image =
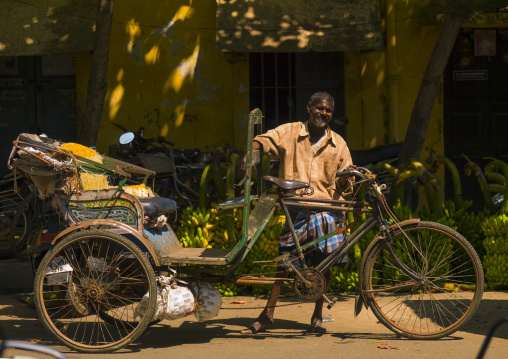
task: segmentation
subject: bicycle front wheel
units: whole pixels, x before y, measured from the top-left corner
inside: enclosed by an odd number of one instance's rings
[[[138,247],[126,238],[111,232],[96,230],[91,230],[75,233],[64,239],[46,254],[37,271],[34,288],[36,306],[44,326],[63,344],[80,352],[99,353],[112,352],[134,341],[147,327],[154,315],[156,298],[155,274],[149,261]]]
[[[364,295],[367,303],[381,323],[397,334],[413,339],[437,339],[451,334],[456,331],[470,319],[477,309],[483,294],[484,284],[483,270],[478,256],[471,245],[462,235],[450,228],[441,224],[423,221],[418,223],[407,225],[393,231],[391,245],[395,253],[402,263],[418,276],[415,280],[402,271],[390,254],[384,241],[380,240],[367,255],[364,271],[363,285]]]

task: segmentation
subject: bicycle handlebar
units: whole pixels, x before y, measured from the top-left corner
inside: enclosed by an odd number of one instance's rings
[[[344,176],[348,177],[357,176],[361,178],[362,180],[366,180],[370,178],[372,176],[372,172],[365,168],[361,167],[357,167],[357,169],[355,170],[351,170],[338,172],[336,173],[336,177],[344,177]]]

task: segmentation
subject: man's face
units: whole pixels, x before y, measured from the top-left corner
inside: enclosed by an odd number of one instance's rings
[[[309,117],[309,125],[314,127],[321,128],[325,127],[332,119],[332,114],[334,109],[332,105],[329,101],[324,100],[320,100],[315,104],[311,106],[310,101],[307,106]]]

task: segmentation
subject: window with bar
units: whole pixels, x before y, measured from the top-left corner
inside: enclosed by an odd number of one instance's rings
[[[263,131],[272,129],[282,124],[297,121],[306,121],[308,116],[306,106],[309,99],[312,94],[319,91],[329,92],[335,99],[334,121],[329,125],[333,130],[345,137],[345,125],[347,121],[344,117],[344,79],[343,52],[306,52],[304,53],[250,53],[249,58],[250,84],[250,109],[260,108],[264,114]]]

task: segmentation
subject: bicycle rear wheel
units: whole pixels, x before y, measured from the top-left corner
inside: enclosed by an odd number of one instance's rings
[[[422,277],[418,282],[402,272],[391,257],[386,244],[381,239],[368,254],[364,270],[363,291],[367,303],[381,323],[397,334],[413,339],[436,339],[452,334],[467,322],[478,308],[484,289],[483,271],[480,260],[470,243],[457,232],[441,224],[430,222],[421,222],[404,226],[400,229],[393,231],[391,245],[398,258],[410,269]]]
[[[59,242],[43,259],[37,271],[34,288],[36,308],[45,327],[63,344],[80,352],[101,353],[115,351],[132,342],[145,330],[154,314],[156,298],[156,289],[155,274],[149,261],[137,246],[126,238],[114,233],[97,230],[90,230],[73,234]],[[104,315],[108,315],[108,321],[104,320]]]

